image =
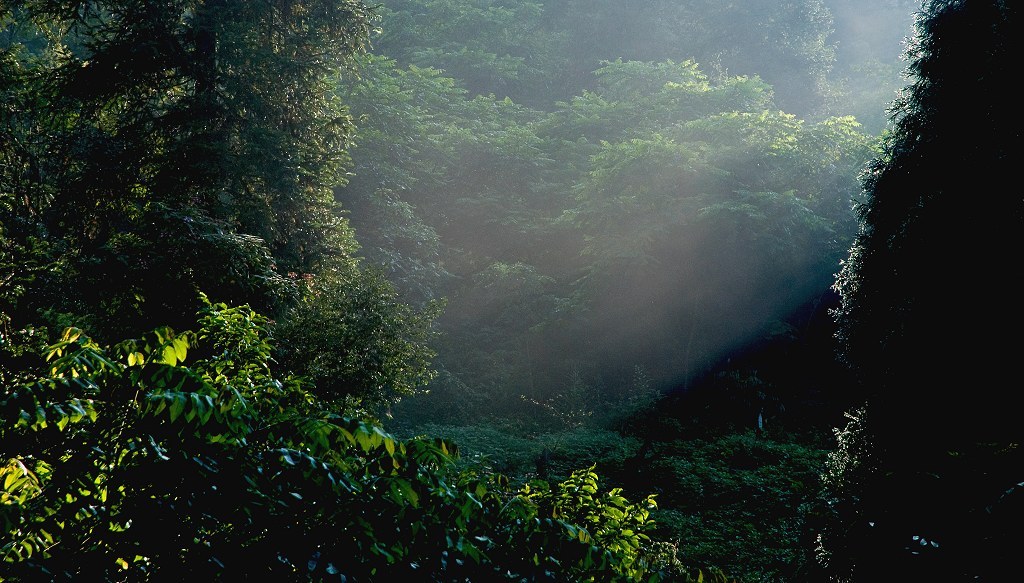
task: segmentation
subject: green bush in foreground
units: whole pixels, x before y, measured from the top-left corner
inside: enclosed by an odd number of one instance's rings
[[[247,307],[207,304],[200,314],[199,331],[179,333],[167,328],[111,346],[101,346],[80,330],[72,328],[46,354],[49,369],[0,391],[0,555],[0,580],[166,580],[192,576],[206,581],[271,575],[280,581],[469,580],[599,581],[660,579],[651,566],[655,547],[648,537],[653,496],[633,504],[616,489],[602,491],[593,468],[576,472],[559,484],[535,481],[516,489],[503,476],[472,466],[456,468],[456,448],[445,440],[423,437],[399,440],[372,422],[333,415],[299,380],[274,377],[267,320]]]

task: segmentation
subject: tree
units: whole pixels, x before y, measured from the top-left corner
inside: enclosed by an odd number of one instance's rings
[[[431,388],[433,403],[456,393],[441,414],[469,408],[483,413],[521,409],[520,393],[541,402],[561,392],[574,369],[611,394],[627,384],[638,363],[651,371],[659,388],[686,375],[668,363],[686,363],[695,374],[719,355],[726,344],[780,317],[781,313],[826,291],[857,226],[849,201],[858,190],[857,174],[873,153],[873,142],[850,117],[829,118],[813,124],[773,109],[770,87],[757,77],[734,77],[713,81],[692,62],[607,61],[595,73],[595,86],[547,114],[492,97],[471,97],[434,69],[402,68],[386,58],[363,59],[360,80],[343,86],[344,98],[361,121],[353,156],[355,177],[336,194],[350,210],[366,261],[383,266],[400,289],[422,299],[430,281],[449,301],[438,349],[441,372]],[[770,282],[758,288],[736,285],[735,281]],[[421,399],[407,411],[427,411]]]
[[[1021,132],[1021,121],[1008,114],[1017,98],[1005,80],[1016,71],[1019,55],[1019,8],[1011,3],[991,0],[934,0],[922,10],[908,55],[911,81],[897,104],[883,154],[871,166],[864,182],[866,197],[860,207],[861,231],[835,284],[843,299],[836,314],[844,357],[857,373],[867,403],[842,433],[829,475],[828,501],[839,518],[822,536],[823,558],[836,580],[887,579],[908,576],[936,580],[998,579],[1019,571],[1010,549],[1019,548],[1021,508],[1022,429],[1016,404],[1016,346],[1005,339],[1023,323],[1020,312],[994,301],[1002,286],[996,272],[1018,260],[1024,203],[1005,188],[1017,178],[1013,160]],[[984,201],[971,199],[974,193],[985,193]]]
[[[339,412],[353,405],[373,414],[380,413],[403,398],[420,392],[436,374],[431,368],[431,360],[435,354],[429,343],[436,335],[431,325],[443,306],[442,302],[433,302],[420,311],[400,302],[396,290],[383,275],[372,268],[327,271],[302,283],[303,297],[277,326],[276,333],[282,341],[277,357],[286,369],[307,379],[315,392],[323,398],[337,403]]]
[[[365,47],[374,15],[361,1],[349,0],[271,3],[177,1],[164,4],[41,2],[14,2],[5,16],[9,34],[3,54],[4,91],[12,106],[0,110],[5,147],[0,152],[3,214],[3,276],[13,283],[1,306],[12,332],[28,327],[80,326],[99,340],[140,334],[159,323],[181,328],[190,325],[202,292],[217,300],[249,304],[281,322],[296,347],[327,340],[339,362],[318,354],[319,371],[346,371],[330,389],[302,358],[288,358],[298,373],[311,375],[318,390],[379,403],[410,393],[429,377],[425,334],[436,309],[420,313],[397,301],[386,281],[360,268],[356,238],[334,197],[334,187],[344,185],[354,121],[338,99],[336,83]],[[302,318],[318,294],[351,300],[364,309],[308,327],[286,326],[289,317]],[[387,356],[367,346],[404,352]]]
[[[352,121],[331,91],[333,79],[367,41],[373,16],[359,0],[250,3],[230,0],[153,3],[15,1],[4,3],[3,71],[5,105],[0,113],[4,214],[3,231],[11,249],[40,249],[43,269],[10,315],[21,323],[42,319],[58,329],[71,322],[87,327],[99,338],[138,334],[158,324],[182,325],[195,314],[199,289],[218,299],[249,303],[276,317],[297,295],[288,273],[309,273],[350,256],[355,248],[353,233],[338,215],[331,188],[343,180]]]
[[[760,76],[773,86],[784,109],[805,116],[823,113],[828,100],[828,75],[836,59],[832,14],[823,0],[792,0],[785,2],[757,0],[729,4],[710,0],[650,0],[640,3],[617,0],[549,0],[545,2],[480,0],[386,0],[382,14],[383,33],[375,43],[376,50],[405,64],[435,67],[460,80],[473,94],[508,96],[517,102],[543,109],[595,86],[592,73],[604,61],[624,60],[657,62],[667,59],[692,59],[719,78],[731,75]]]
[[[490,0],[395,0],[384,3],[382,34],[373,40],[376,50],[403,63],[441,69],[449,77],[458,79],[474,95],[495,95],[501,98],[509,96],[520,102],[543,99],[545,79],[562,59],[557,53],[549,32],[544,26],[544,4],[535,1],[497,2]]]
[[[851,118],[831,118],[814,125],[778,111],[728,111],[686,120],[639,137],[604,144],[591,158],[591,171],[578,182],[576,206],[564,214],[584,236],[585,275],[575,288],[584,303],[596,314],[589,337],[607,361],[622,360],[611,355],[631,354],[625,364],[643,363],[659,376],[683,384],[706,372],[721,355],[783,319],[802,304],[827,290],[839,260],[856,232],[849,201],[857,191],[856,173],[873,151],[871,141]],[[597,332],[610,323],[615,335]],[[707,89],[690,97],[697,100],[711,91]]]

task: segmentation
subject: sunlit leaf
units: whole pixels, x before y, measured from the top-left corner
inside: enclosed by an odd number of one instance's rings
[[[177,351],[173,345],[165,345],[162,351],[162,361],[167,364],[173,366],[177,363]]]
[[[188,344],[185,339],[180,337],[176,337],[173,341],[173,345],[175,352],[176,357],[178,361],[185,361],[187,354]]]

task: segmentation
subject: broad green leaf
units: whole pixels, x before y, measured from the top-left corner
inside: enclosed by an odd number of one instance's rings
[[[393,484],[398,490],[404,499],[405,498],[414,507],[418,507],[419,495],[414,490],[410,482],[404,479],[396,479]]]
[[[178,337],[173,340],[173,345],[175,352],[178,361],[184,361],[187,355],[188,343],[184,338]]]
[[[167,364],[173,366],[177,364],[177,353],[174,346],[170,344],[164,346],[162,353],[162,361]]]
[[[369,452],[372,448],[372,439],[371,435],[361,428],[354,435],[359,445],[364,452]]]
[[[185,407],[185,403],[184,399],[180,397],[176,395],[170,407],[170,419],[173,423],[183,412]]]

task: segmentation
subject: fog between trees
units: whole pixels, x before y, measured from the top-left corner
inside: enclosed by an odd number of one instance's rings
[[[351,182],[336,192],[355,227],[367,263],[381,265],[411,301],[446,297],[438,362],[443,371],[428,395],[399,408],[435,420],[468,422],[492,416],[543,417],[529,402],[548,402],[586,385],[592,409],[624,401],[640,374],[659,393],[683,389],[723,366],[732,353],[763,345],[786,345],[791,352],[828,337],[820,328],[834,299],[829,287],[857,228],[852,205],[860,191],[859,173],[874,153],[874,140],[884,129],[886,109],[902,85],[902,40],[912,32],[913,5],[899,2],[765,2],[568,2],[535,3],[384,2],[379,33],[358,78],[343,84],[342,97],[358,120]],[[811,361],[805,384],[825,383]]]

